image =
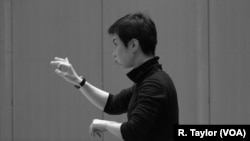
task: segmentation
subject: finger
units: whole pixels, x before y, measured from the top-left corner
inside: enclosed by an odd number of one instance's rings
[[[93,132],[91,132],[90,135],[91,137],[95,137],[95,133]]]
[[[53,65],[57,65],[63,62],[61,61],[51,61],[50,63]]]
[[[60,62],[57,66],[57,69],[60,70],[61,70],[61,66]]]
[[[66,74],[58,69],[56,69],[55,72],[60,76],[64,77]]]
[[[101,133],[97,132],[97,134],[99,137],[100,139],[102,137]]]
[[[98,129],[94,129],[92,135],[93,133],[93,137],[97,136],[96,135],[101,138],[101,133]]]
[[[51,61],[51,64],[58,67],[56,68],[59,70],[61,70],[61,67],[62,63],[58,61]]]
[[[65,61],[65,59],[57,57],[56,57],[53,59],[60,61]]]
[[[57,68],[62,67],[60,66],[69,67],[70,65],[70,64],[65,62],[59,61],[51,61],[51,64],[57,66]]]
[[[89,128],[89,133],[92,138],[93,136],[92,124],[91,124]]]
[[[66,56],[65,61],[68,62],[69,62],[68,58]]]
[[[95,130],[95,134],[97,134],[101,139],[101,135],[102,136],[100,131],[99,130]]]
[[[67,67],[68,66],[64,63],[60,63],[58,64],[57,65],[57,69],[61,71],[65,71],[61,68]]]

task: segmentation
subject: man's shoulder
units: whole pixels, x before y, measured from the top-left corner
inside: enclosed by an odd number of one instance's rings
[[[155,72],[147,78],[146,77],[145,81],[149,81],[147,80],[152,81],[159,82],[157,83],[163,82],[170,79],[170,77],[166,72],[162,70],[159,70]]]

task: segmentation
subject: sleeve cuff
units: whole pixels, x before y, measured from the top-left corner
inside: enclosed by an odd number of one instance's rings
[[[104,108],[104,112],[107,113],[109,113],[109,108],[110,102],[113,96],[113,95],[109,93],[109,94],[106,104]]]
[[[124,141],[128,140],[128,135],[129,137],[128,133],[129,135],[127,127],[128,122],[127,124],[127,122],[123,122],[120,128],[122,137]]]

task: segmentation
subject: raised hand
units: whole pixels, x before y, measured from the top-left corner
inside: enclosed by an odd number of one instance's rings
[[[62,77],[67,81],[75,85],[79,85],[79,84],[82,80],[83,79],[79,76],[77,74],[72,65],[69,61],[67,57],[65,59],[57,57],[55,57],[53,61],[50,62],[51,64],[56,66],[57,68],[56,67],[55,71],[58,75]]]

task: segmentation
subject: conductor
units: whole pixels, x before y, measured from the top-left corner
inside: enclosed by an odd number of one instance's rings
[[[173,141],[174,132],[174,125],[179,124],[179,111],[178,106],[177,93],[173,82],[169,75],[163,70],[161,65],[158,61],[159,57],[154,55],[157,43],[157,33],[155,24],[147,14],[143,13],[132,13],[122,17],[112,24],[108,30],[108,32],[115,47],[113,51],[113,56],[116,63],[126,68],[131,68],[131,71],[127,73],[128,78],[133,82],[133,86],[122,90],[117,94],[112,94],[102,90],[94,86],[87,81],[85,77],[80,77],[73,67],[68,58],[59,58],[57,57],[50,63],[56,66],[55,72],[77,88],[88,100],[101,110],[112,115],[127,113],[127,121],[120,123],[115,121],[111,121],[100,119],[94,119],[89,128],[91,136],[101,136],[101,133],[108,131],[115,136],[126,141]]]

